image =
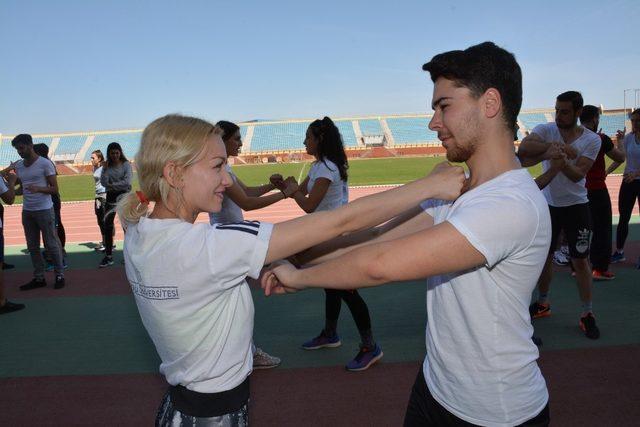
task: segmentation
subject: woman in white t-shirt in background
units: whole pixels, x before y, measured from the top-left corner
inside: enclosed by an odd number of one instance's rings
[[[209,212],[210,224],[238,223],[244,221],[243,212],[263,208],[291,196],[297,190],[297,185],[289,180],[290,186],[284,184],[282,176],[278,174],[271,175],[269,183],[261,186],[248,187],[234,174],[228,162],[224,167],[231,177],[233,184],[225,190],[221,210],[217,212]],[[220,121],[215,124],[223,131],[222,138],[228,158],[238,156],[242,142],[240,128],[234,123],[227,121]],[[280,365],[281,359],[269,354],[258,347],[253,346],[253,369],[265,369],[274,368]],[[280,192],[265,195],[278,187]]]
[[[104,221],[106,201],[106,190],[100,181],[103,169],[104,161],[104,156],[100,150],[96,150],[91,153],[90,161],[93,167],[93,176],[95,188],[94,210],[101,235],[102,240],[95,250],[100,251],[105,251],[105,226]]]
[[[304,143],[307,154],[314,156],[316,160],[312,165],[308,175],[294,195],[295,202],[307,213],[333,210],[348,203],[348,194],[347,175],[348,162],[339,130],[328,116],[320,120],[316,120],[308,126]],[[317,336],[301,345],[306,350],[337,347],[342,344],[337,333],[337,325],[341,307],[341,301],[344,300],[352,314],[362,340],[358,354],[345,366],[348,371],[362,371],[368,368],[383,356],[381,348],[374,340],[371,328],[371,322],[368,308],[364,300],[356,290],[345,290],[325,289],[325,327]]]
[[[631,133],[625,135],[624,131],[618,131],[617,135],[618,141],[622,140],[626,158],[626,163],[623,175],[623,180],[620,187],[618,201],[619,219],[616,232],[616,249],[611,258],[611,262],[614,263],[625,261],[624,247],[628,234],[630,221],[634,206],[636,201],[640,207],[640,109],[636,109],[629,114],[632,127]],[[640,269],[640,258],[638,258],[636,266]],[[618,166],[609,168],[610,172]]]
[[[200,212],[220,211],[225,190],[233,184],[225,168],[227,155],[218,128],[203,120],[177,115],[168,115],[154,121],[144,130],[136,160],[141,192],[129,193],[120,200],[117,211],[127,229],[124,246],[125,269],[143,324],[153,342],[161,360],[160,371],[170,385],[157,414],[156,425],[214,425],[239,426],[248,424],[249,375],[252,369],[253,300],[245,277],[257,278],[263,265],[285,258],[326,240],[382,223],[417,205],[422,200],[432,198],[452,200],[459,195],[465,178],[462,168],[443,165],[426,177],[398,188],[366,197],[330,212],[320,212],[273,225],[254,221],[226,224],[194,223]],[[148,211],[151,201],[154,209]]]

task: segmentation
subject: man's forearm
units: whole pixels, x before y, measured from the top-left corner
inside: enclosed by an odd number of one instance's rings
[[[562,173],[573,182],[577,182],[585,178],[586,175],[582,170],[571,164],[567,164],[562,170]]]
[[[536,178],[535,181],[537,185],[541,190],[545,188],[555,177],[559,172],[559,170],[554,168],[551,168],[545,172],[541,175]]]

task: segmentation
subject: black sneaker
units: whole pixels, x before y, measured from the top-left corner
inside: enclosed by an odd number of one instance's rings
[[[585,316],[580,318],[579,327],[580,325],[581,330],[585,332],[586,337],[594,340],[600,338],[600,333],[599,329],[596,325],[595,318],[593,314],[590,312]]]
[[[23,304],[14,303],[8,300],[5,300],[5,304],[1,306],[0,307],[0,315],[5,314],[21,310],[25,308],[25,305]]]
[[[7,270],[15,268],[15,265],[6,263],[3,263],[2,268],[2,270]]]
[[[20,286],[19,289],[22,291],[30,290],[39,288],[47,286],[44,278],[39,279],[35,278],[26,284]]]
[[[65,280],[63,276],[58,275],[55,280],[54,287],[54,289],[60,289],[65,287]]]
[[[99,268],[103,268],[111,266],[115,265],[114,264],[113,258],[110,256],[105,256],[99,265]]]

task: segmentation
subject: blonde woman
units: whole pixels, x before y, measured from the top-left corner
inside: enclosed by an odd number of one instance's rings
[[[434,197],[452,199],[458,196],[464,180],[462,168],[443,165],[428,176],[396,189],[366,197],[330,212],[321,212],[273,225],[251,221],[228,224],[194,223],[199,213],[220,211],[225,189],[232,185],[232,180],[225,168],[227,154],[218,129],[204,120],[176,115],[169,115],[153,121],[143,132],[140,149],[136,156],[141,192],[127,194],[118,204],[118,212],[127,229],[124,247],[126,272],[143,322],[161,359],[160,371],[171,385],[157,414],[156,425],[208,424],[241,426],[248,424],[249,376],[252,369],[253,302],[245,276],[257,278],[263,265],[289,256],[330,238],[379,224],[415,206],[422,200]]]

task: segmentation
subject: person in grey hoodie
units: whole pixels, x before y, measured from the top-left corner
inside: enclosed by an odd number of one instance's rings
[[[131,163],[127,160],[119,143],[113,142],[107,146],[107,159],[103,166],[100,182],[106,190],[106,199],[104,224],[105,256],[99,266],[101,268],[107,267],[113,265],[113,259],[112,255],[114,230],[115,210],[119,197],[131,191],[132,175],[132,170]]]

